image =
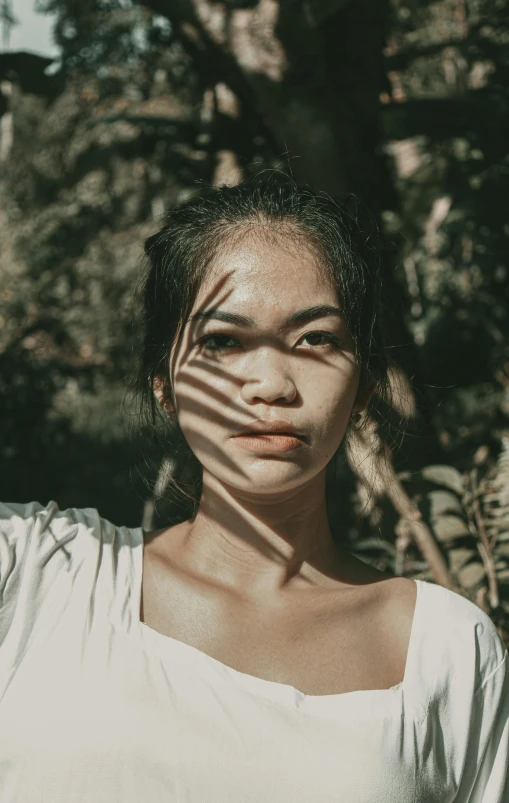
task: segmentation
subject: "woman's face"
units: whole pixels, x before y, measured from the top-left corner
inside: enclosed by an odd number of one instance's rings
[[[354,355],[353,344],[342,317],[336,293],[312,248],[297,238],[293,240],[249,234],[234,246],[224,249],[212,261],[170,365],[179,424],[190,446],[204,468],[204,482],[208,473],[226,485],[246,492],[269,494],[294,489],[323,471],[343,439],[358,391],[359,371]]]

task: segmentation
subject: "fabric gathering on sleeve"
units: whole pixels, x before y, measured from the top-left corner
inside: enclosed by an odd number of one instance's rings
[[[143,529],[113,526],[94,509],[60,509],[54,502],[0,505],[0,800],[5,803],[178,803],[224,803],[225,799],[253,803],[339,803],[509,803],[509,688],[507,652],[491,619],[472,602],[445,588],[417,579],[417,597],[404,681],[391,689],[363,690],[333,695],[309,696],[290,686],[239,672],[186,643],[163,635],[142,623],[139,616],[143,563]]]
[[[505,803],[509,800],[509,660],[506,652],[501,662],[483,682],[476,692],[474,697],[467,752],[462,787],[457,799],[457,803]]]
[[[466,761],[466,778],[469,785],[471,776],[467,768],[474,765],[476,769],[472,777],[471,788],[466,799],[470,803],[503,803],[509,800],[509,657],[493,622],[487,615],[483,614],[482,636],[479,637],[479,679],[475,690],[469,743],[476,752],[471,761]]]
[[[36,502],[25,504],[8,504],[0,502],[0,645],[4,642],[10,630],[14,620],[25,619],[28,626],[34,622],[39,604],[56,566],[50,560],[52,554],[62,549],[68,541],[74,538],[77,531],[76,522],[68,515],[62,513],[53,501],[45,506]]]
[[[428,674],[434,675],[427,717],[428,734],[424,749],[434,750],[439,774],[449,778],[455,793],[451,798],[455,803],[502,803],[508,800],[509,722],[508,656],[507,651],[491,618],[477,606],[462,596],[440,586],[433,586],[434,603],[430,601],[434,654],[428,664]]]

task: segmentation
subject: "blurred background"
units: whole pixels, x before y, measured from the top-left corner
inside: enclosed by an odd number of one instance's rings
[[[393,340],[395,409],[354,439],[330,483],[330,516],[336,535],[348,539],[357,555],[383,569],[445,584],[468,596],[491,615],[507,641],[509,618],[509,0],[144,0],[0,0],[0,490],[5,501],[56,500],[60,507],[94,507],[118,525],[157,527],[183,516],[182,506],[166,492],[160,454],[147,457],[143,435],[128,436],[129,407],[124,404],[127,379],[135,364],[136,338],[131,321],[131,299],[142,261],[143,239],[157,229],[166,210],[199,190],[199,182],[232,183],[269,166],[292,171],[295,178],[336,193],[354,192],[377,216],[384,237],[384,273],[389,298],[385,315]]]

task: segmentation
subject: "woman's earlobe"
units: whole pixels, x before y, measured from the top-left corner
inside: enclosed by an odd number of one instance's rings
[[[165,393],[165,389],[163,379],[159,375],[155,375],[151,381],[152,386],[152,390],[158,402],[162,403]]]
[[[168,415],[172,415],[174,412],[174,408],[172,403],[169,398],[168,389],[166,384],[160,376],[157,376],[153,378],[152,387],[154,395],[158,403]]]

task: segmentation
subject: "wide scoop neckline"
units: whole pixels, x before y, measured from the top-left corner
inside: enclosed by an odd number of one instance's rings
[[[416,578],[411,578],[416,585],[416,596],[403,679],[394,686],[382,689],[363,689],[323,695],[309,695],[291,685],[263,678],[237,670],[196,647],[176,638],[162,634],[141,620],[140,613],[143,573],[144,547],[144,528],[136,528],[138,543],[135,552],[135,593],[133,597],[134,607],[133,618],[140,635],[153,646],[160,656],[164,655],[181,656],[187,666],[201,667],[206,671],[211,668],[215,670],[215,677],[227,680],[257,696],[268,697],[281,702],[289,701],[309,704],[320,707],[328,704],[359,697],[371,698],[389,696],[404,692],[409,683],[416,658],[419,625],[421,617],[423,581]]]

